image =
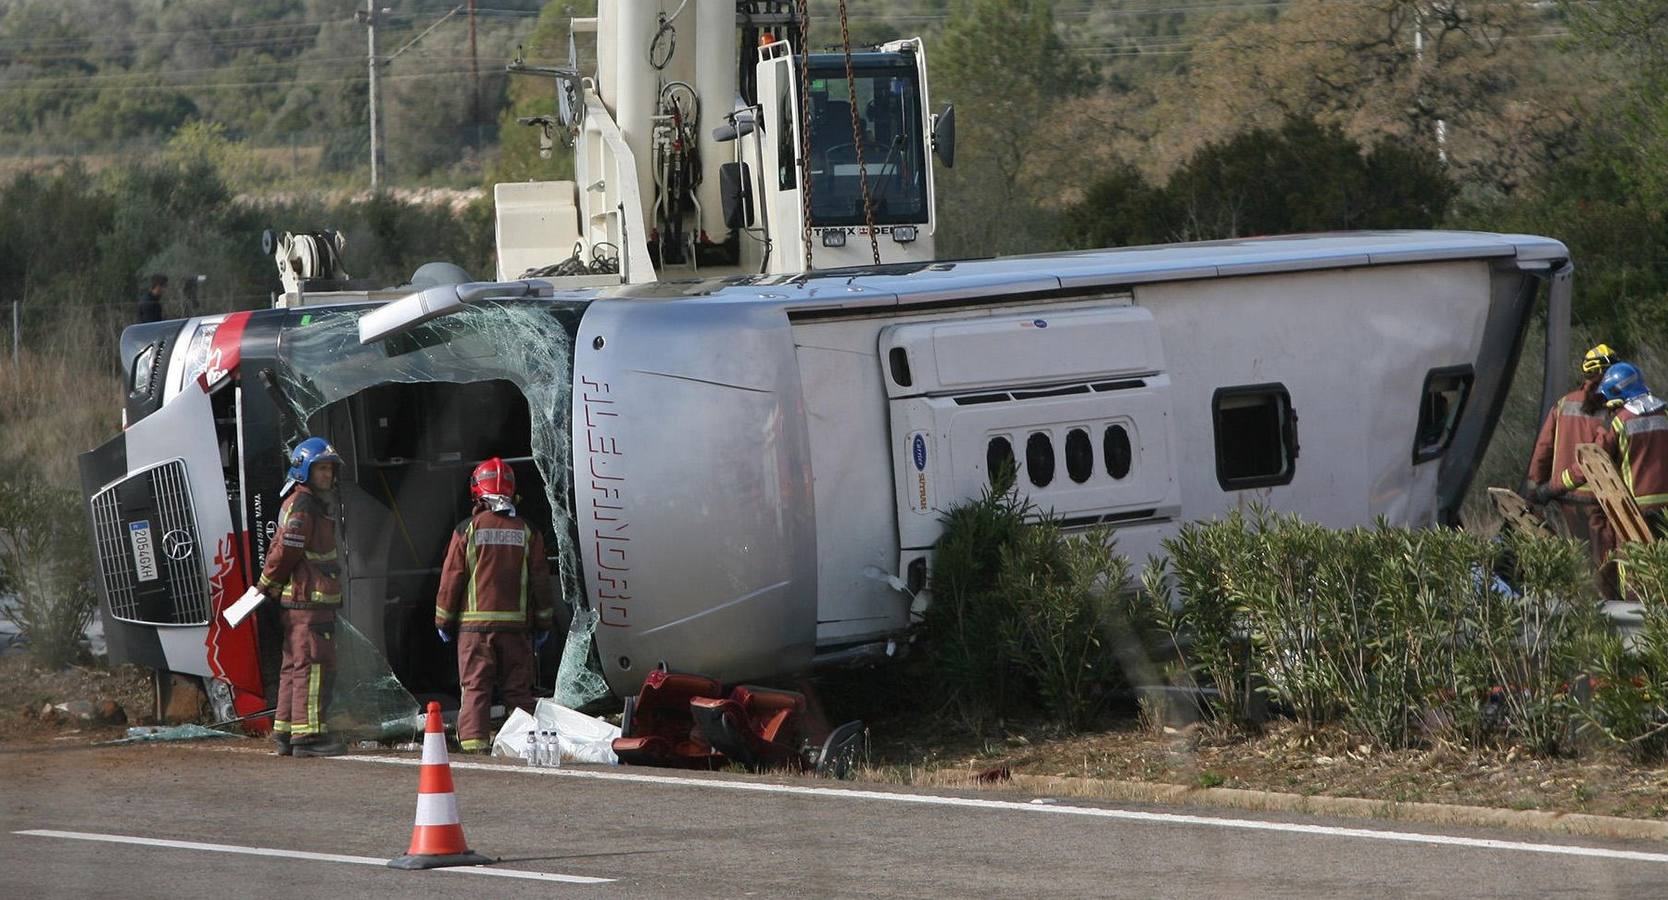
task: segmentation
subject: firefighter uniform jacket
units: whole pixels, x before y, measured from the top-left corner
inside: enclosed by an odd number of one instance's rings
[[[435,625],[444,631],[548,631],[554,622],[554,600],[541,535],[517,517],[484,509],[458,525],[448,547],[436,600]]]
[[[290,609],[335,609],[341,606],[342,596],[335,523],[322,499],[305,485],[298,485],[280,509],[277,531],[271,540],[265,566],[259,580],[261,589],[278,589],[281,606]]]
[[[1648,513],[1668,505],[1668,404],[1652,395],[1646,394],[1629,401],[1619,408],[1608,432],[1599,443],[1602,448],[1616,460],[1622,477],[1642,512]]]
[[[1577,492],[1578,497],[1591,498],[1592,490],[1576,462],[1575,447],[1584,443],[1598,443],[1608,431],[1610,412],[1601,406],[1589,413],[1584,405],[1589,388],[1593,386],[1590,382],[1562,397],[1548,414],[1543,423],[1533,451],[1527,475],[1529,481],[1534,485],[1550,484],[1555,488]]]

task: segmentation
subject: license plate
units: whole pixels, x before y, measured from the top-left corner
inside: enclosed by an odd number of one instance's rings
[[[130,538],[138,580],[142,582],[154,581],[159,578],[151,526],[148,520],[139,520],[129,524]]]

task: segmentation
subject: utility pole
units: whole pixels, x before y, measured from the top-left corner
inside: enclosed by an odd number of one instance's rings
[[[1425,16],[1423,6],[1415,4],[1414,35],[1415,65],[1419,73],[1421,92],[1423,89],[1424,67],[1424,22]],[[1438,118],[1435,123],[1434,135],[1440,162],[1447,164],[1446,147],[1446,124],[1444,119]]]
[[[468,48],[471,72],[471,87],[470,122],[472,126],[478,125],[480,118],[480,93],[476,35],[476,0],[467,0],[468,20]]]
[[[365,9],[357,14],[356,18],[367,26],[368,42],[368,98],[371,184],[373,191],[379,190],[381,182],[381,145],[378,116],[379,81],[378,74],[379,63],[376,30],[378,15],[376,6],[377,0],[366,0]]]

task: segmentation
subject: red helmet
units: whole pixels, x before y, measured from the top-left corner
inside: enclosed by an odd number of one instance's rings
[[[470,479],[471,498],[478,500],[487,495],[495,495],[512,499],[516,493],[515,478],[512,468],[500,458],[494,457],[485,461],[475,468]]]

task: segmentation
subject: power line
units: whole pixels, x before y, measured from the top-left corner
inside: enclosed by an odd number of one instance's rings
[[[162,91],[213,90],[220,89],[258,87],[280,87],[337,84],[363,83],[367,80],[365,74],[351,77],[322,79],[272,80],[233,82],[202,82],[186,84],[118,85],[104,86],[99,90]],[[469,68],[428,72],[379,75],[382,80],[407,80],[428,78],[451,77],[469,74]],[[59,87],[34,88],[28,85],[0,86],[0,93],[42,92],[65,91],[70,89]]]

